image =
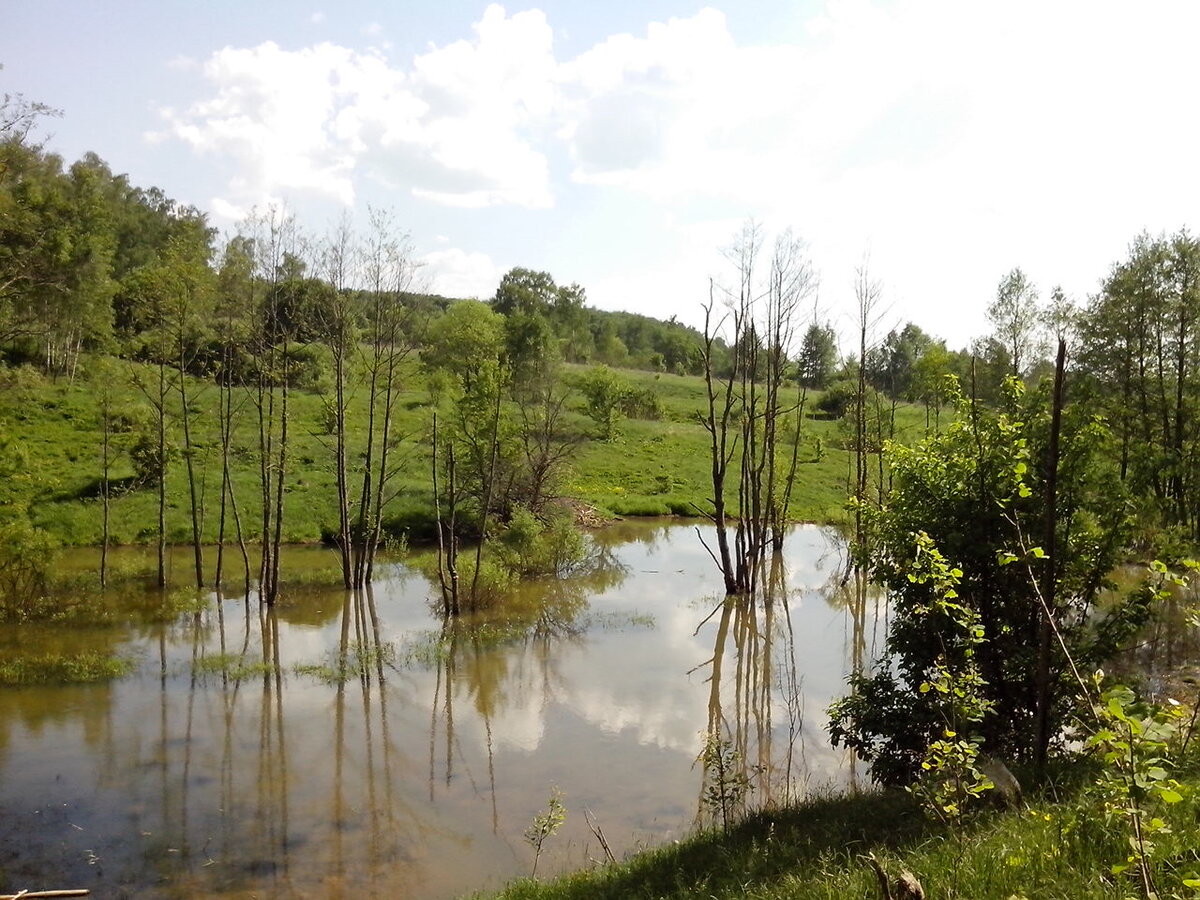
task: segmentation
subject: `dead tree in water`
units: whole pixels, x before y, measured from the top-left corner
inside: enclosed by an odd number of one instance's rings
[[[393,455],[395,410],[400,395],[402,367],[413,348],[413,315],[404,298],[413,285],[416,268],[408,236],[395,230],[390,215],[372,209],[369,236],[363,257],[363,273],[369,294],[365,341],[367,389],[367,443],[360,471],[361,487],[352,534],[353,541],[352,580],[354,586],[361,587],[372,581],[375,558],[382,539],[384,508],[392,497],[390,484],[397,471]]]
[[[711,553],[722,573],[727,594],[753,594],[768,545],[782,546],[795,465],[782,465],[778,454],[781,427],[798,407],[785,397],[799,305],[815,289],[815,279],[801,243],[787,232],[776,241],[765,284],[760,283],[756,269],[762,241],[759,227],[748,222],[727,256],[734,265],[738,281],[736,289],[720,289],[710,281],[710,298],[705,307],[705,329],[702,353],[708,407],[701,420],[710,437],[713,519],[717,532],[717,553]],[[734,463],[737,482],[733,533],[731,537],[726,492]],[[728,355],[720,359],[722,342]]]
[[[259,595],[262,602],[273,606],[279,595],[279,557],[283,534],[284,484],[288,459],[292,337],[291,331],[294,324],[296,295],[304,265],[298,256],[299,242],[294,217],[271,208],[266,215],[253,217],[248,223],[253,239],[256,275],[263,287],[255,314],[250,343],[256,361],[251,399],[257,413],[258,437],[259,486],[261,495],[261,559],[259,573]]]

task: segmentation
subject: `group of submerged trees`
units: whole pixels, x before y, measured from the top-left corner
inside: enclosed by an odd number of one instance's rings
[[[980,754],[1028,762],[1042,772],[1052,751],[1065,749],[1066,727],[1100,699],[1096,685],[1083,676],[1131,645],[1150,618],[1161,611],[1167,566],[1156,565],[1143,583],[1117,597],[1110,578],[1121,561],[1161,558],[1170,566],[1200,537],[1200,243],[1188,233],[1139,237],[1085,305],[1077,307],[1055,288],[1044,305],[1026,274],[1016,268],[1001,279],[988,313],[994,331],[967,354],[953,354],[911,325],[877,338],[880,288],[864,270],[857,280],[859,353],[835,371],[827,327],[806,315],[816,282],[796,242],[783,234],[767,255],[760,230],[748,224],[727,254],[735,271],[728,287],[714,282],[707,312],[706,348],[727,340],[729,356],[718,366],[706,355],[707,409],[701,420],[710,437],[716,547],[711,549],[728,594],[772,600],[760,583],[769,550],[777,549],[795,473],[795,430],[802,426],[807,386],[824,386],[818,406],[846,382],[841,407],[850,459],[847,487],[853,513],[852,552],[862,578],[882,586],[891,602],[886,654],[853,673],[849,695],[831,708],[831,736],[869,762],[878,781],[905,784],[956,759],[977,777]],[[932,414],[923,440],[911,447],[893,442],[896,402],[923,400]],[[797,325],[810,323],[797,342]]]
[[[33,364],[52,377],[73,378],[86,355],[99,391],[105,551],[118,446],[132,458],[140,486],[156,486],[159,583],[165,583],[167,468],[179,460],[186,476],[197,585],[221,582],[228,567],[227,544],[237,546],[247,586],[251,578],[251,542],[258,544],[258,587],[266,603],[278,597],[285,494],[293,463],[293,394],[298,389],[321,392],[336,484],[337,523],[330,528],[347,588],[368,583],[399,466],[395,428],[401,376],[413,374],[416,356],[429,390],[439,535],[445,540],[446,609],[459,611],[456,547],[459,535],[487,533],[490,520],[510,521],[519,508],[544,518],[556,493],[555,478],[580,435],[563,427],[566,393],[557,362],[610,362],[678,372],[694,371],[698,335],[678,323],[589,309],[579,286],[558,286],[548,274],[516,268],[505,277],[492,303],[451,300],[419,293],[413,249],[385,215],[374,212],[365,237],[342,225],[320,239],[303,234],[290,216],[276,209],[253,215],[221,242],[200,211],[171,202],[160,190],[135,188],[91,153],[69,167],[32,138],[37,120],[53,111],[8,95],[0,106],[0,361]],[[215,571],[205,571],[203,473],[196,472],[197,445],[216,431],[221,470]],[[638,399],[603,369],[580,382],[592,414],[611,437],[617,411]],[[250,449],[258,470],[256,497],[237,496],[230,459]],[[130,370],[144,404],[135,424],[114,383]],[[211,385],[220,393],[215,412],[197,396]],[[471,604],[480,587],[478,564],[470,578]],[[131,361],[132,368],[107,364],[112,355]]]
[[[1200,242],[1187,233],[1139,237],[1088,301],[1077,308],[1056,288],[1044,304],[1019,268],[1004,276],[988,311],[993,333],[965,351],[953,351],[912,324],[878,335],[880,289],[864,271],[857,280],[857,352],[840,359],[834,329],[814,312],[816,278],[798,240],[784,234],[768,248],[759,228],[747,225],[728,254],[733,276],[711,285],[704,333],[634,315],[588,309],[582,288],[524,268],[507,273],[490,304],[422,295],[407,237],[379,212],[361,237],[342,225],[321,239],[305,238],[289,216],[274,210],[253,217],[219,246],[202,213],[115,175],[93,154],[68,167],[29,137],[44,108],[9,97],[0,109],[0,350],[7,361],[36,363],[51,375],[71,377],[84,351],[122,356],[139,364],[138,387],[154,423],[139,440],[139,464],[157,486],[159,559],[165,549],[166,471],[176,428],[189,489],[196,583],[221,583],[233,545],[249,586],[252,541],[259,545],[258,586],[265,603],[277,598],[294,390],[321,390],[338,497],[332,534],[347,589],[369,583],[400,466],[396,416],[402,378],[419,361],[429,392],[428,460],[443,610],[450,616],[473,608],[489,578],[478,540],[464,559],[458,544],[506,528],[515,567],[558,566],[564,542],[544,536],[556,526],[557,478],[581,436],[566,425],[567,389],[560,361],[639,365],[704,377],[713,493],[704,513],[717,525],[713,555],[729,595],[755,595],[766,553],[780,548],[797,471],[799,436],[808,409],[845,418],[858,558],[895,599],[888,663],[856,676],[853,696],[835,709],[834,733],[872,760],[884,779],[909,774],[940,722],[936,691],[916,691],[937,670],[978,673],[990,707],[980,727],[989,751],[1041,757],[1071,697],[1066,655],[1088,663],[1109,653],[1149,610],[1144,593],[1097,621],[1095,603],[1114,563],[1132,547],[1200,539]],[[206,572],[193,448],[199,412],[191,392],[201,384],[215,385],[221,467],[215,571]],[[618,409],[632,398],[611,372],[599,369],[576,381],[602,437],[613,437]],[[928,439],[916,448],[888,447],[899,402],[924,404]],[[230,459],[248,429],[258,474],[254,501],[235,492]],[[109,494],[109,438],[123,427],[120,410],[101,397],[106,523]],[[945,585],[922,568],[935,553],[957,572],[953,610],[945,604]],[[1063,347],[1057,371],[1048,350]]]

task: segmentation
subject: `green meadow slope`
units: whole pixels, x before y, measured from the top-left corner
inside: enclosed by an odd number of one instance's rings
[[[4,499],[26,505],[34,522],[68,545],[92,545],[101,541],[101,434],[99,398],[107,390],[113,406],[128,420],[142,419],[144,430],[153,412],[136,382],[153,378],[152,370],[124,361],[106,361],[107,382],[89,373],[105,369],[90,358],[74,380],[50,381],[26,367],[0,373],[0,422],[12,446],[25,455],[21,467],[26,475],[3,486]],[[613,440],[598,440],[596,425],[585,415],[583,397],[572,395],[564,427],[580,439],[559,480],[557,494],[613,516],[696,515],[711,508],[709,437],[698,417],[705,406],[705,384],[700,377],[621,370],[619,374],[634,388],[657,398],[659,411],[655,419],[624,418]],[[326,425],[325,403],[317,390],[291,393],[291,450],[286,482],[286,538],[297,542],[318,541],[336,522],[333,440]],[[420,370],[413,364],[399,403],[394,454],[400,465],[390,512],[397,530],[426,528],[431,517],[429,396]],[[795,520],[833,522],[843,518],[849,461],[842,422],[808,416],[804,422],[790,512]],[[118,435],[110,477],[116,486],[111,509],[111,534],[116,543],[137,543],[152,540],[157,519],[155,486],[136,483],[130,449],[134,437]],[[199,381],[188,386],[196,445],[193,462],[201,480],[204,535],[216,539],[219,518],[221,468],[216,413],[218,390]],[[260,513],[254,407],[244,395],[238,416],[232,458],[233,479],[243,526],[251,533]],[[178,446],[178,399],[174,399],[170,427],[177,449],[168,470],[168,539],[174,543],[191,540],[186,473]],[[925,428],[922,410],[902,405],[897,411],[897,440],[916,440]],[[360,452],[365,408],[361,389],[352,404],[349,432],[352,453]],[[566,366],[564,378],[578,378],[584,367]],[[816,395],[810,395],[807,407],[814,410]]]

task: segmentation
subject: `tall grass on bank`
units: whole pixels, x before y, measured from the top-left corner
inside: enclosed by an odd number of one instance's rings
[[[595,867],[548,882],[521,880],[494,896],[499,900],[572,900],[586,898],[711,898],[754,897],[762,900],[880,898],[877,880],[865,856],[872,852],[893,878],[906,868],[916,875],[929,898],[971,898],[975,900],[1124,898],[1139,891],[1130,874],[1112,875],[1113,864],[1128,855],[1125,831],[1107,824],[1102,808],[1078,788],[1089,772],[1079,766],[1070,776],[1075,785],[1062,784],[1018,809],[987,812],[962,830],[943,828],[923,815],[914,799],[903,792],[867,793],[814,799],[792,808],[758,813],[726,832],[704,832],[677,844],[641,853],[619,864]],[[1188,799],[1170,812],[1178,851],[1171,864],[1182,872],[1196,867],[1200,835],[1196,794],[1200,780],[1191,782]]]

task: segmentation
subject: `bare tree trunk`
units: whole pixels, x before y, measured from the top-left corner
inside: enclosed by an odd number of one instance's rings
[[[858,377],[855,404],[855,479],[854,495],[855,503],[855,541],[859,548],[864,547],[865,539],[863,520],[864,505],[866,501],[869,477],[866,412],[867,385],[866,376],[867,354],[870,348],[869,339],[874,322],[880,291],[878,283],[871,280],[865,261],[856,271],[855,292],[858,309],[859,341]]]
[[[1037,691],[1036,719],[1037,723],[1037,742],[1035,748],[1035,762],[1039,777],[1044,776],[1050,738],[1051,674],[1051,655],[1054,625],[1052,618],[1057,612],[1056,585],[1059,568],[1057,556],[1057,481],[1060,452],[1061,419],[1065,376],[1066,343],[1060,338],[1058,347],[1052,405],[1051,430],[1045,469],[1045,504],[1043,546],[1046,557],[1041,591],[1043,607],[1039,629],[1039,650],[1035,683]]]
[[[219,433],[221,445],[221,479],[216,561],[214,576],[214,586],[220,591],[223,578],[224,552],[227,529],[228,500],[231,490],[231,476],[229,460],[232,426],[232,407],[231,362],[229,349],[227,344],[222,351],[222,376],[219,388],[218,404],[219,414]]]
[[[202,513],[198,499],[194,461],[194,448],[191,435],[189,403],[186,376],[186,363],[183,336],[181,330],[178,351],[178,389],[181,405],[181,418],[184,441],[184,457],[189,489],[190,511],[193,540],[193,549],[196,583],[197,588],[204,587],[201,524]]]
[[[495,392],[495,402],[491,430],[490,456],[484,491],[474,569],[471,588],[471,602],[472,612],[476,611],[478,602],[478,587],[482,561],[483,544],[486,538],[489,514],[493,499],[497,460],[499,448],[499,432],[501,397],[502,392],[498,383]]]
[[[789,412],[781,400],[798,301],[811,290],[811,272],[799,245],[788,233],[777,239],[765,287],[759,287],[755,267],[761,241],[759,229],[754,223],[747,223],[728,255],[737,270],[738,288],[728,295],[729,312],[714,324],[715,285],[711,284],[706,314],[704,356],[708,409],[703,423],[710,436],[714,511],[719,557],[715,556],[729,594],[754,593],[758,586],[768,544],[782,545],[795,467],[795,453],[782,485],[778,454],[780,422]],[[724,493],[729,464],[737,457],[737,523],[730,548]],[[731,354],[728,373],[717,376],[714,353],[718,333],[727,322],[729,327],[726,337]]]
[[[101,469],[100,492],[102,503],[102,540],[99,578],[102,589],[107,586],[107,568],[110,534],[111,481],[112,455],[112,441],[114,418],[112,388],[114,374],[103,367],[98,374],[97,384],[101,433]]]
[[[158,477],[157,538],[157,586],[164,589],[167,585],[166,564],[166,480],[167,476],[165,407],[167,390],[166,386],[165,361],[161,353],[158,370],[157,419],[157,461]]]
[[[729,378],[718,389],[714,353],[720,322],[712,321],[715,305],[714,286],[710,280],[710,297],[705,309],[705,320],[703,358],[707,400],[707,414],[703,423],[710,436],[711,479],[713,487],[713,520],[715,525],[719,556],[718,563],[724,579],[727,595],[737,591],[736,578],[729,545],[725,495],[726,474],[733,450],[730,446],[730,421],[734,412],[733,379]],[[730,350],[736,358],[737,351],[736,343]]]
[[[274,529],[271,539],[271,564],[268,574],[268,589],[266,595],[266,603],[273,606],[279,595],[279,575],[284,515],[284,504],[288,443],[289,407],[290,380],[291,376],[288,352],[289,346],[285,335],[282,354],[283,362],[280,409],[278,451],[274,489],[275,489],[273,518]]]

